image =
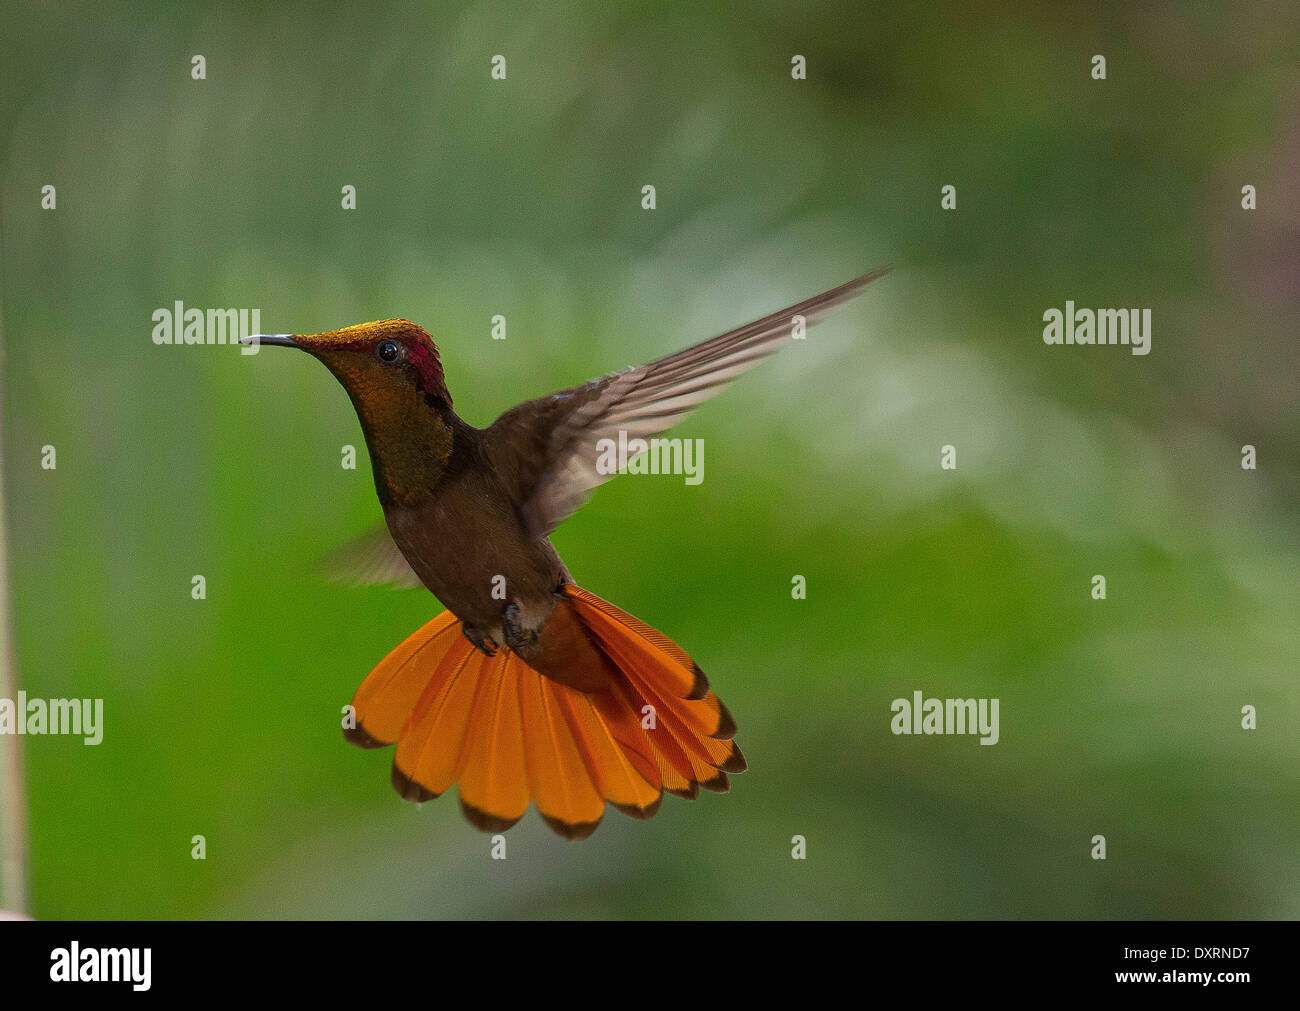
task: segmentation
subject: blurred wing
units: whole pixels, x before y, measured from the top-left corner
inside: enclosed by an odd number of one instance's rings
[[[391,584],[396,588],[409,588],[421,586],[421,582],[393,540],[386,526],[381,526],[335,549],[321,560],[322,571],[328,579],[358,587],[379,584]]]
[[[591,490],[614,475],[597,471],[598,444],[603,439],[618,441],[620,430],[630,439],[650,436],[672,426],[693,408],[792,339],[793,317],[801,315],[809,326],[852,297],[888,269],[884,267],[756,321],[669,356],[519,405],[501,416],[484,433],[483,449],[499,473],[517,475],[521,517],[530,536],[544,537],[583,503]]]

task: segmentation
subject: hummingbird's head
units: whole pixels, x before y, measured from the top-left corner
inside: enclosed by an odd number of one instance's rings
[[[244,339],[242,343],[292,347],[307,351],[328,367],[358,405],[377,399],[406,399],[414,392],[438,402],[436,407],[451,408],[452,399],[447,389],[438,350],[430,335],[419,326],[405,319],[390,319],[356,325],[315,335],[258,335]]]
[[[258,335],[242,339],[241,343],[288,347],[304,350],[322,362],[347,390],[367,439],[380,498],[386,502],[408,500],[431,487],[452,456],[456,420],[437,349],[427,331],[405,319],[388,319],[312,335]]]

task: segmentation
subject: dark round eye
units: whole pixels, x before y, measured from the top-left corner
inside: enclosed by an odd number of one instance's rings
[[[376,353],[380,360],[386,363],[392,363],[397,361],[401,357],[402,351],[401,345],[397,342],[392,340],[383,340],[377,346]]]

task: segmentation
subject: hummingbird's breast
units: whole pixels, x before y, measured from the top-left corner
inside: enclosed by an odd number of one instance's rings
[[[529,538],[507,492],[489,471],[477,468],[443,475],[431,492],[414,502],[385,504],[385,516],[393,539],[425,586],[459,619],[499,642],[506,641],[501,620],[507,605],[516,604],[523,627],[539,633],[557,604],[559,587],[572,579],[548,538]]]

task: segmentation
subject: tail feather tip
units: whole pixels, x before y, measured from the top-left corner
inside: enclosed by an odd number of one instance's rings
[[[391,770],[391,781],[394,788],[402,799],[415,803],[422,803],[435,798],[439,795],[425,788],[401,771],[395,761]]]
[[[570,841],[580,841],[590,836],[600,824],[601,818],[587,822],[566,822],[561,819],[539,812],[546,823],[555,833]]]
[[[466,820],[474,827],[483,832],[493,833],[502,832],[510,828],[520,820],[522,814],[511,817],[499,816],[482,810],[469,803],[462,796],[459,800],[462,812]]]

